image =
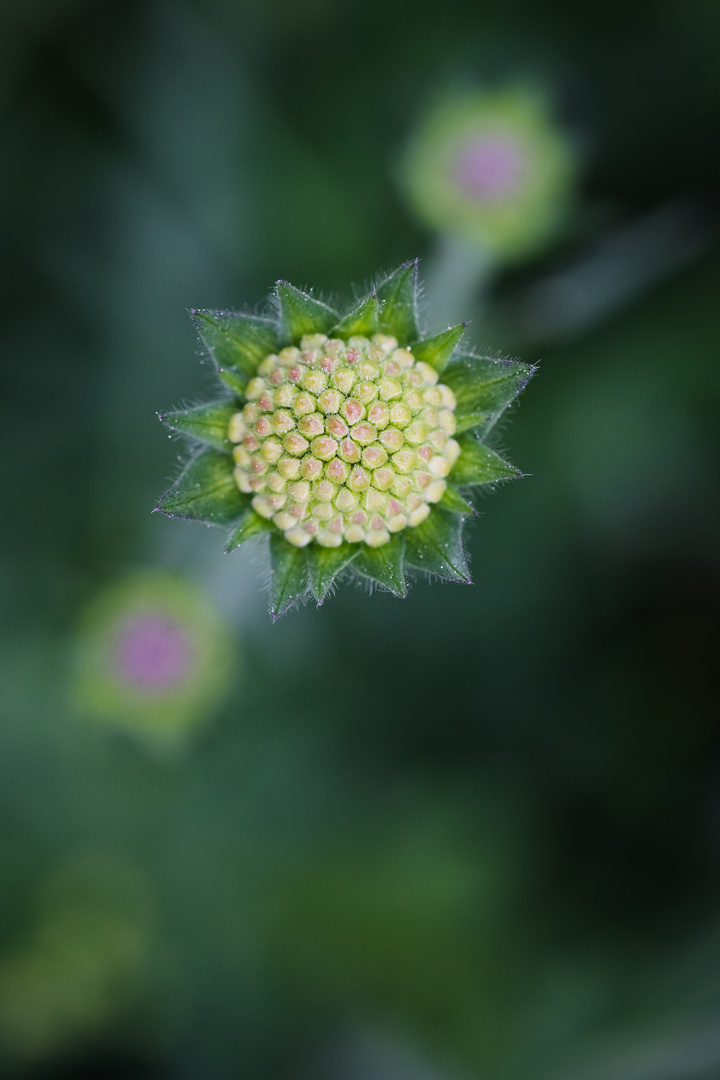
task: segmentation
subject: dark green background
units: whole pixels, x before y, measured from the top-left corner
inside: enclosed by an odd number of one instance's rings
[[[103,1024],[24,1062],[3,1051],[6,1075],[371,1080],[480,1077],[490,1080],[686,1080],[720,1075],[720,965],[718,693],[720,282],[714,203],[720,167],[720,8],[707,0],[606,3],[450,0],[440,3],[223,0],[3,0],[0,42],[3,395],[2,722],[0,729],[0,965],[32,938],[43,880],[62,862],[97,852],[142,876],[152,912],[147,976],[136,997]],[[224,557],[220,532],[150,514],[180,452],[155,419],[156,410],[209,395],[186,308],[254,306],[278,278],[335,292],[433,248],[435,240],[407,213],[392,177],[403,141],[425,102],[448,81],[501,81],[524,71],[547,81],[583,155],[582,212],[554,250],[498,279],[488,321],[474,321],[471,338],[542,364],[500,442],[529,478],[488,498],[470,534],[474,587],[417,584],[405,602],[345,588],[319,611],[309,606],[272,625],[264,613],[259,564],[241,553]],[[211,590],[235,627],[241,660],[229,702],[186,753],[168,761],[119,736],[75,722],[68,697],[68,652],[79,614],[101,586],[140,566],[189,574]],[[605,232],[679,198],[702,222],[703,250],[588,330],[564,341],[532,341],[512,319],[524,290]]]

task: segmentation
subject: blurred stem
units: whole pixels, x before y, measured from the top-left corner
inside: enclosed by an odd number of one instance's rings
[[[457,237],[441,235],[425,266],[425,283],[424,294],[433,323],[452,325],[468,319],[470,313],[477,319],[482,317],[488,292],[493,279],[496,265],[494,258],[488,249],[468,243]]]

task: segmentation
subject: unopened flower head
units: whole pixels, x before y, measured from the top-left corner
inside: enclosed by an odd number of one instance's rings
[[[313,542],[328,548],[340,547],[344,541],[379,547],[389,542],[392,534],[420,524],[445,494],[448,475],[461,450],[454,438],[456,397],[429,364],[416,360],[410,350],[398,347],[397,339],[388,335],[352,336],[346,341],[317,334],[303,336],[298,347],[289,347],[265,358],[245,391],[249,402],[230,419],[229,438],[234,443],[235,477],[241,491],[252,495],[252,508],[264,518],[271,519],[291,544],[301,547]]]
[[[407,148],[402,167],[402,184],[414,211],[435,230],[475,243],[500,261],[518,259],[541,247],[557,230],[571,205],[576,171],[576,157],[567,137],[555,122],[542,93],[527,87],[513,87],[499,91],[480,91],[444,96],[428,111]]]
[[[85,613],[76,653],[76,697],[85,715],[153,739],[176,739],[205,720],[227,687],[230,655],[229,633],[219,613],[197,588],[187,581],[158,573],[142,573],[113,585],[98,595]]]
[[[458,581],[470,581],[461,536],[465,516],[474,512],[468,497],[473,487],[519,476],[517,471],[481,441],[532,375],[532,368],[514,361],[481,356],[460,347],[464,324],[428,336],[419,330],[417,311],[417,263],[412,261],[383,278],[345,313],[286,283],[279,281],[267,316],[198,310],[194,315],[205,346],[230,397],[208,404],[163,415],[163,422],[193,442],[198,450],[157,508],[168,514],[232,527],[228,551],[254,537],[268,536],[271,568],[271,612],[275,616],[309,592],[321,603],[340,573],[356,574],[402,596],[406,591],[406,567]]]

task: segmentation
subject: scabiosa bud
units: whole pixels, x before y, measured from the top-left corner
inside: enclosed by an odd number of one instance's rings
[[[0,979],[0,1046],[6,1055],[28,1064],[71,1051],[76,1046],[98,1038],[134,1004],[138,1004],[148,987],[152,944],[149,895],[146,881],[134,867],[101,856],[62,864],[40,887],[34,921],[12,951],[4,956]]]
[[[81,710],[91,718],[153,740],[176,741],[209,718],[213,708],[227,689],[231,658],[229,631],[217,610],[196,587],[187,581],[158,573],[142,573],[116,584],[97,596],[84,615],[77,645],[75,695]]]
[[[340,573],[358,574],[403,597],[406,591],[405,567],[457,581],[470,582],[461,536],[464,518],[473,511],[468,490],[521,475],[481,441],[528,380],[534,369],[518,362],[481,356],[460,347],[465,327],[458,325],[431,336],[421,334],[417,314],[417,261],[402,264],[345,313],[282,281],[275,286],[273,314],[254,315],[209,311],[193,312],[199,333],[231,398],[160,416],[168,426],[191,440],[198,450],[156,508],[167,514],[233,527],[227,550],[261,534],[269,537],[271,572],[271,614],[276,617],[310,591],[321,604]]]
[[[512,261],[538,250],[558,228],[571,205],[577,159],[568,139],[554,121],[544,97],[536,90],[519,86],[493,92],[483,91],[444,96],[427,112],[406,150],[401,171],[402,186],[414,211],[436,231],[476,244],[498,261]]]

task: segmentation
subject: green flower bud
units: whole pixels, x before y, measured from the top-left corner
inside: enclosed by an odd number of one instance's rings
[[[366,299],[344,314],[283,282],[277,283],[274,317],[199,311],[193,314],[203,342],[234,399],[162,416],[164,423],[194,441],[198,450],[156,508],[166,513],[234,527],[227,550],[259,535],[269,538],[271,569],[271,614],[276,617],[310,591],[320,604],[342,572],[362,576],[401,596],[406,595],[405,567],[457,581],[470,582],[462,544],[462,525],[472,506],[456,486],[470,487],[519,476],[519,472],[480,442],[530,378],[533,368],[516,362],[479,356],[459,348],[464,326],[457,326],[430,337],[421,333],[417,321],[417,263],[411,261],[382,280]]]
[[[435,230],[479,246],[500,261],[513,261],[536,251],[557,231],[571,206],[577,166],[576,155],[567,137],[554,121],[543,94],[523,85],[496,91],[483,91],[443,96],[425,116],[407,147],[401,170],[401,182],[412,209]]]
[[[149,571],[113,585],[98,595],[85,612],[76,644],[74,697],[81,711],[90,720],[123,730],[151,743],[177,743],[210,717],[212,708],[228,689],[233,651],[227,626],[212,604],[188,581]]]

